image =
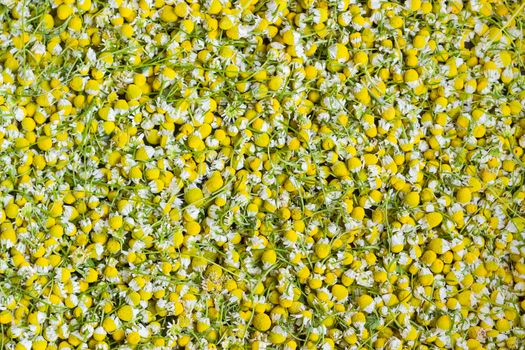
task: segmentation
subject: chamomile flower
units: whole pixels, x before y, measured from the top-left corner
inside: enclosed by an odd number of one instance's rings
[[[521,344],[520,293],[525,289],[522,236],[523,222],[524,99],[519,48],[522,5],[474,2],[468,6],[455,1],[442,6],[414,0],[399,5],[381,1],[325,3],[303,0],[296,3],[244,1],[111,1],[105,6],[89,0],[51,4],[52,11],[42,11],[42,5],[4,1],[0,86],[0,160],[0,245],[6,250],[0,257],[1,289],[13,292],[8,296],[0,295],[0,322],[6,330],[3,345],[14,349],[55,347],[242,348],[250,341],[260,347],[323,349],[373,347],[388,349],[408,347],[520,348]]]

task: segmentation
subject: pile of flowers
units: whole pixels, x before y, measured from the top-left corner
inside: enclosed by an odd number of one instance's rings
[[[0,0],[0,348],[9,350],[80,349],[177,349],[524,349],[525,338],[525,4],[515,0],[385,1],[381,0]]]

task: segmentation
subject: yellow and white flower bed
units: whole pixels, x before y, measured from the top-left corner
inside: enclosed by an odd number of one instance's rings
[[[0,348],[9,350],[80,349],[481,349],[525,349],[525,4],[515,0],[435,1],[329,0],[0,0]]]

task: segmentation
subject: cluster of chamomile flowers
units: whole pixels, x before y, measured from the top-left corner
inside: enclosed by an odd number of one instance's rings
[[[522,349],[525,345],[525,6],[518,1],[252,0],[0,0],[0,348],[9,350],[104,349],[455,349],[459,350]]]

